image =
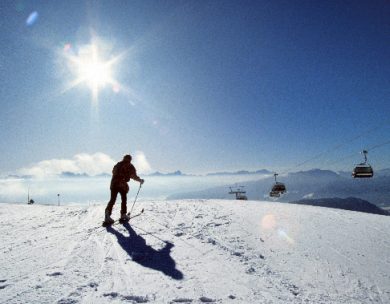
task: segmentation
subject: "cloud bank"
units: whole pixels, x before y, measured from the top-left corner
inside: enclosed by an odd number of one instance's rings
[[[94,176],[102,174],[111,174],[113,167],[117,161],[112,158],[109,155],[99,152],[93,154],[83,153],[77,154],[70,159],[58,159],[44,160],[30,166],[18,170],[17,173],[19,175],[39,177],[57,176],[65,172],[76,174],[86,174],[90,176]],[[137,169],[137,173],[142,174],[151,172],[151,167],[145,155],[142,151],[137,151],[133,156],[133,163]]]
[[[152,171],[152,169],[145,155],[142,151],[138,151],[134,154],[132,163],[133,163],[137,170],[137,173],[146,174],[151,173]]]
[[[115,162],[111,157],[103,153],[97,152],[99,153],[91,154],[83,153],[75,155],[72,159],[58,159],[44,160],[37,163],[29,167],[20,169],[18,173],[24,175],[29,175],[37,177],[41,177],[52,176],[58,175],[64,172],[68,172],[76,174],[86,174],[93,176],[105,173],[111,173],[112,168]]]

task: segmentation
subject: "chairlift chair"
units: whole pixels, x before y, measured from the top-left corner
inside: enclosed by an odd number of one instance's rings
[[[243,194],[239,195],[235,198],[238,200],[248,200],[247,196],[245,195],[241,195]]]
[[[245,196],[246,192],[247,191],[243,190],[244,186],[241,186],[236,189],[234,191],[231,186],[230,188],[229,186],[230,190],[229,194],[235,194],[236,198],[236,200],[248,200],[247,196],[246,195]]]
[[[277,191],[273,191],[271,190],[269,194],[270,197],[280,197],[281,195],[281,193]]]
[[[277,182],[276,177],[279,174],[275,173],[274,175],[275,179],[275,183],[272,188],[269,194],[271,198],[272,197],[280,197],[282,193],[283,194],[286,193],[286,187],[284,183]]]
[[[359,164],[354,168],[354,169],[352,173],[353,178],[369,178],[373,177],[374,173],[372,168],[370,165],[363,163]]]
[[[369,153],[365,150],[364,149],[361,153],[365,154],[364,155],[365,160],[364,162],[357,165],[355,167],[352,173],[352,177],[355,178],[369,178],[373,177],[374,174],[373,169],[368,163],[367,165],[367,153]]]

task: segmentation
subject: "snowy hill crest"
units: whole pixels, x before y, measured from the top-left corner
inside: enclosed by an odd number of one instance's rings
[[[0,283],[2,298],[6,303],[236,303],[385,303],[390,302],[390,270],[384,266],[390,263],[388,252],[390,223],[387,217],[317,207],[261,202],[244,202],[217,200],[189,200],[185,201],[160,201],[140,202],[137,208],[145,208],[145,213],[127,225],[116,225],[107,229],[100,226],[105,206],[79,207],[35,206],[0,204],[2,258],[0,264],[2,270]],[[118,217],[119,209],[117,205],[113,215]]]

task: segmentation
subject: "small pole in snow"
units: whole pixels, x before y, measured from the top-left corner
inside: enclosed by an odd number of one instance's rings
[[[58,200],[58,207],[60,204],[60,194],[57,194]]]

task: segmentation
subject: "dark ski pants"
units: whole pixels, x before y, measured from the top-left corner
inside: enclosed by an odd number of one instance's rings
[[[110,216],[112,214],[112,210],[117,198],[118,192],[121,196],[121,214],[126,214],[127,212],[127,191],[123,191],[118,189],[111,189],[111,197],[105,210],[109,212]]]

